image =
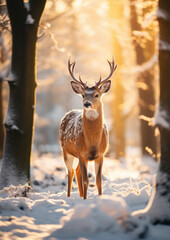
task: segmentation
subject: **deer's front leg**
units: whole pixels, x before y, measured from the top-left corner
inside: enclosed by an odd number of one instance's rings
[[[82,177],[83,185],[82,183],[83,187],[83,198],[86,199],[87,197],[87,191],[89,182],[88,178],[87,169],[88,161],[86,161],[83,159],[79,159],[80,168]]]
[[[71,188],[74,175],[74,172],[72,168],[73,167],[73,163],[74,157],[66,152],[64,151],[63,150],[64,159],[66,166],[68,170],[68,178],[67,193],[67,197],[70,197],[71,192]]]
[[[80,168],[80,164],[79,163],[76,169],[76,175],[78,184],[79,192],[80,197],[83,197],[83,188],[82,179],[83,181]]]
[[[95,167],[96,179],[96,183],[98,191],[98,194],[101,195],[102,195],[102,173],[103,159],[103,155],[102,157],[96,160],[95,161]]]

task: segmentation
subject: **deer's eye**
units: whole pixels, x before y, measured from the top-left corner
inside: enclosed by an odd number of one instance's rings
[[[98,92],[97,95],[96,93],[94,97],[96,98],[100,97],[99,96]]]

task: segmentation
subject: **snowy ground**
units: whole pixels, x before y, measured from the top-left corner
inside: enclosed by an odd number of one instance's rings
[[[93,164],[90,162],[89,169],[90,184],[88,191],[88,199],[84,200],[79,197],[76,179],[74,179],[71,198],[66,197],[67,184],[65,167],[61,156],[55,157],[48,155],[39,158],[34,156],[32,163],[32,181],[34,191],[25,186],[18,186],[17,188],[13,186],[4,189],[0,191],[0,240],[11,239],[61,239],[77,239],[82,240],[89,239],[108,240],[112,239],[119,240],[130,240],[140,238],[152,240],[168,240],[170,235],[170,227],[162,225],[151,225],[147,218],[141,219],[130,216],[131,212],[145,207],[149,200],[152,189],[152,183],[153,177],[157,170],[157,164],[151,159],[147,159],[142,161],[138,158],[130,156],[121,161],[113,160],[106,158],[104,162],[103,171],[103,197],[98,197],[95,184]]]

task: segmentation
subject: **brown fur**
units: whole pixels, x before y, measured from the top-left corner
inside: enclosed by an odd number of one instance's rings
[[[79,193],[81,197],[87,198],[88,179],[87,170],[88,161],[94,160],[95,162],[96,182],[98,190],[99,195],[103,194],[102,193],[102,172],[103,156],[106,150],[108,141],[107,136],[107,132],[106,125],[103,124],[103,118],[101,98],[102,94],[103,94],[109,91],[111,84],[110,78],[115,70],[117,66],[113,58],[112,62],[108,61],[110,68],[110,72],[108,76],[104,79],[100,78],[100,79],[93,87],[89,87],[82,81],[80,75],[78,80],[74,74],[74,70],[76,62],[72,62],[68,61],[68,69],[73,81],[71,81],[71,85],[75,93],[82,95],[84,108],[83,113],[74,110],[66,114],[64,118],[62,119],[60,129],[60,139],[63,150],[64,159],[68,170],[68,188],[67,195],[70,196],[72,180],[73,180],[73,172],[72,168],[73,162],[73,157],[77,157],[79,159],[79,163],[76,170],[77,182],[78,180]]]
[[[103,194],[101,189],[102,185],[101,183],[102,179],[102,172],[103,156],[106,150],[107,146],[107,132],[106,127],[103,123],[102,103],[100,104],[98,109],[99,115],[98,119],[91,120],[87,119],[85,115],[85,109],[82,115],[80,112],[77,112],[77,115],[73,113],[77,111],[71,111],[62,119],[60,129],[60,137],[61,145],[63,149],[64,157],[65,162],[68,169],[68,188],[67,195],[70,196],[72,180],[73,180],[72,163],[71,164],[72,159],[67,156],[71,155],[79,159],[79,163],[76,170],[76,174],[78,183],[79,191],[80,196],[83,196],[85,200],[87,198],[88,178],[87,169],[88,161],[94,160],[97,168],[98,166],[98,170],[96,172],[96,182],[98,190],[99,195]],[[74,117],[70,120],[73,121],[78,115],[80,113],[79,122],[79,127],[82,127],[78,135],[78,128],[75,132],[71,129],[75,127],[75,126],[69,122],[69,118]],[[69,137],[65,136],[67,133]],[[69,129],[69,125],[70,123],[70,132]],[[77,136],[72,136],[75,134]]]

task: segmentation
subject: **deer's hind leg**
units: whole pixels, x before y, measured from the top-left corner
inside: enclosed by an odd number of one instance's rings
[[[67,197],[70,197],[71,193],[71,188],[74,175],[73,167],[73,163],[74,157],[71,155],[65,152],[63,152],[64,156],[64,159],[66,166],[68,170],[68,176],[67,191]]]
[[[83,197],[83,188],[82,177],[79,162],[78,165],[76,169],[76,175],[78,184],[79,192],[80,197]]]

